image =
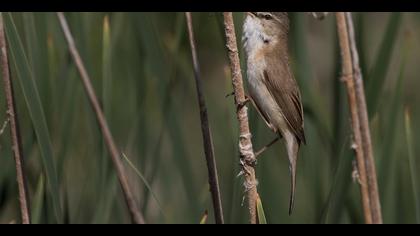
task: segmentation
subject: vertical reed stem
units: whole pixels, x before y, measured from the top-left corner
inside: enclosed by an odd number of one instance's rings
[[[7,110],[8,119],[10,123],[10,127],[12,143],[12,149],[15,161],[17,180],[19,195],[19,200],[21,216],[23,224],[30,224],[30,216],[28,196],[26,178],[24,168],[24,158],[23,156],[21,140],[17,113],[15,104],[13,87],[12,82],[10,78],[10,74],[8,57],[7,50],[7,45],[4,28],[3,19],[2,13],[0,13],[0,50],[1,48],[0,57],[0,64],[2,72],[2,75],[6,100]]]
[[[357,166],[359,175],[361,188],[362,202],[365,220],[366,224],[377,224],[382,223],[382,218],[380,210],[380,206],[375,167],[373,159],[373,154],[369,126],[362,78],[358,61],[358,54],[355,44],[353,24],[351,18],[348,13],[340,12],[336,14],[338,33],[342,59],[342,66],[343,80],[346,85],[348,96],[352,124],[354,143],[352,146],[356,153]]]
[[[194,71],[195,80],[198,99],[198,103],[200,111],[200,116],[204,150],[207,163],[208,172],[210,189],[212,196],[213,206],[215,214],[215,218],[216,224],[222,224],[224,223],[222,206],[216,163],[213,144],[206,105],[205,100],[199,64],[194,36],[191,13],[187,12],[185,13],[187,22],[189,38],[191,49]]]
[[[252,136],[250,132],[248,119],[247,108],[244,104],[246,100],[243,85],[243,81],[241,71],[236,38],[235,29],[233,21],[232,12],[224,12],[224,24],[226,39],[226,46],[228,51],[228,55],[230,63],[232,77],[232,81],[234,92],[235,104],[237,107],[237,117],[239,124],[239,143],[240,161],[242,169],[242,173],[244,176],[244,185],[248,204],[249,214],[249,220],[251,224],[257,224],[257,218],[256,205],[258,196],[257,189],[257,183],[255,169],[255,164],[256,160],[251,139]]]
[[[369,123],[368,113],[367,109],[363,79],[359,63],[359,57],[356,45],[356,43],[353,22],[352,17],[350,12],[346,12],[347,25],[349,34],[349,41],[351,49],[353,70],[356,95],[358,107],[358,112],[360,124],[361,135],[363,147],[367,181],[368,182],[371,204],[372,222],[375,224],[379,224],[383,223],[381,209],[381,207],[378,189],[377,178],[375,165],[372,144]]]
[[[352,147],[356,154],[356,158],[360,181],[361,188],[362,202],[364,213],[365,223],[370,224],[372,223],[372,218],[370,206],[370,202],[368,186],[366,176],[366,171],[363,152],[358,113],[355,89],[354,87],[353,72],[350,47],[348,40],[347,23],[346,25],[345,13],[336,13],[337,25],[339,39],[340,49],[341,47],[342,64],[343,82],[345,83],[347,91],[350,110],[353,133],[353,143]]]
[[[145,224],[144,218],[137,206],[129,185],[128,181],[120,156],[118,149],[114,141],[106,120],[92,85],[90,79],[76,46],[72,35],[65,17],[62,12],[58,12],[57,14],[71,54],[78,70],[84,87],[96,116],[98,122],[104,139],[113,162],[122,190],[131,218],[132,222],[138,224]]]

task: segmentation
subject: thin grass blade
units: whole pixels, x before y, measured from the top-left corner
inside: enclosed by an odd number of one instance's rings
[[[203,216],[200,221],[200,224],[206,224],[207,223],[208,215],[208,211],[206,210],[203,215]]]
[[[373,67],[367,78],[367,86],[369,117],[373,117],[373,115],[377,110],[379,99],[380,94],[382,93],[386,76],[391,63],[393,50],[397,40],[398,36],[398,31],[400,27],[402,19],[402,13],[396,12],[391,14],[390,18],[376,57]]]
[[[145,185],[147,189],[151,194],[153,198],[156,202],[161,213],[164,214],[164,212],[161,204],[149,183],[145,178],[144,176],[136,167],[124,153],[122,153],[122,157],[135,172],[140,178]]]
[[[26,54],[11,13],[5,13],[5,24],[6,34],[9,44],[12,66],[14,72],[24,95],[28,111],[32,121],[33,127],[37,137],[37,140],[41,154],[43,166],[46,173],[47,179],[48,190],[51,195],[53,210],[57,222],[61,222],[62,216],[59,194],[59,189],[55,163],[53,156],[50,136],[47,124],[43,107],[40,98],[37,87],[34,81],[32,72],[30,68]]]
[[[40,224],[42,219],[42,211],[44,207],[45,182],[44,177],[42,174],[39,178],[37,186],[34,197],[32,200],[32,213],[31,215],[33,224]]]
[[[262,202],[259,196],[257,198],[257,203],[256,201],[257,207],[257,215],[258,223],[261,224],[267,224],[267,219],[266,221],[265,213],[264,211]]]
[[[406,109],[405,112],[405,129],[406,137],[408,152],[408,157],[410,169],[411,179],[411,181],[414,197],[415,202],[414,203],[416,211],[416,223],[420,225],[420,189],[418,184],[417,165],[414,150],[412,129],[411,122],[411,115],[408,109]]]

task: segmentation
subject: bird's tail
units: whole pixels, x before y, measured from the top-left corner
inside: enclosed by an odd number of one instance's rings
[[[291,187],[290,192],[289,209],[289,217],[292,213],[294,208],[295,195],[296,189],[296,168],[291,165],[292,166],[289,166],[291,178]]]
[[[290,188],[289,212],[289,215],[291,215],[293,211],[294,207],[295,198],[296,186],[296,167],[298,156],[299,147],[300,145],[298,140],[294,137],[287,140],[286,141],[287,145],[287,149],[289,161],[289,168],[291,181]]]

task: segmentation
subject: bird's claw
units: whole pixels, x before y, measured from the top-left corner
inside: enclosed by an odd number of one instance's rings
[[[239,109],[240,109],[244,107],[244,105],[245,107],[247,103],[251,101],[249,96],[247,95],[245,95],[245,100],[242,101],[237,103],[238,110]]]

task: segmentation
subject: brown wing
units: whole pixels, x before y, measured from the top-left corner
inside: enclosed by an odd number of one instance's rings
[[[250,99],[253,105],[256,109],[258,113],[263,119],[267,126],[275,133],[279,132],[278,131],[277,128],[272,125],[269,120],[267,116],[264,111],[265,110],[260,109],[259,105],[256,103],[252,96],[252,94],[250,94]]]
[[[280,108],[284,116],[287,123],[299,141],[306,144],[305,133],[304,135],[303,107],[301,102],[301,98],[298,86],[290,70],[287,59],[284,60],[274,60],[274,58],[266,57],[267,68],[273,68],[270,70],[264,70],[264,82]]]

